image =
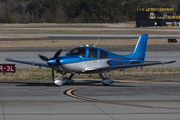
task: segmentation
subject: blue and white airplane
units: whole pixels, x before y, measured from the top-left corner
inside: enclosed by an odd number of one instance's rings
[[[147,66],[163,64],[167,64],[177,62],[175,61],[164,62],[156,61],[145,61],[147,41],[148,39],[148,34],[142,34],[139,38],[138,42],[134,50],[131,54],[127,55],[119,55],[97,47],[83,46],[77,47],[72,49],[65,54],[65,56],[59,56],[62,51],[62,49],[58,50],[54,56],[55,57],[49,58],[48,58],[42,55],[38,56],[43,60],[47,62],[45,63],[40,63],[27,61],[17,60],[11,58],[7,58],[4,60],[15,62],[32,65],[36,66],[40,66],[52,68],[53,72],[55,69],[56,71],[61,73],[61,75],[54,80],[54,83],[59,86],[65,84],[69,84],[75,81],[72,79],[73,75],[78,74],[92,74],[97,73],[101,76],[103,85],[109,85],[114,82],[114,81],[109,78],[105,78],[102,74],[103,73],[107,76],[107,72],[118,69],[123,71],[128,68],[138,67],[143,68],[143,66]],[[67,73],[68,73],[72,74],[67,78],[59,79],[62,77]]]

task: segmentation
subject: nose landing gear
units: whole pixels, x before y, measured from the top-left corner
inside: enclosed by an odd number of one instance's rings
[[[61,80],[59,79],[63,76],[65,75],[63,74],[61,75],[54,80],[54,84],[58,86],[70,84],[74,82],[74,81],[75,80],[71,79],[74,75],[75,74],[71,74],[70,77],[66,77]]]

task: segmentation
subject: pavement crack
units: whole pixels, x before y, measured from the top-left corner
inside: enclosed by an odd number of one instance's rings
[[[114,120],[112,117],[103,110],[94,102],[91,102],[100,110],[112,120]]]
[[[6,120],[5,115],[4,107],[3,103],[1,103],[2,107],[3,116],[4,120]]]

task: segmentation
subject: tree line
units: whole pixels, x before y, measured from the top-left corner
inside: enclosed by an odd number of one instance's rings
[[[170,7],[175,6],[176,14],[180,14],[180,0],[152,0],[154,1],[148,0],[0,0],[0,23],[40,23],[44,22],[51,23],[113,23],[129,21],[135,21],[136,17],[136,12],[137,8],[153,8]]]

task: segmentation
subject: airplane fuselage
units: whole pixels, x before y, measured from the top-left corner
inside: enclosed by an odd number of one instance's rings
[[[130,55],[118,55],[114,53],[110,52],[100,48],[95,47],[91,47],[83,46],[82,47],[78,47],[71,50],[64,56],[61,56],[56,59],[57,60],[48,61],[48,64],[51,65],[60,71],[64,71],[66,73],[73,73],[71,72],[78,73],[88,73],[87,71],[93,70],[99,68],[113,66],[126,65],[131,64],[131,61],[141,61],[145,59],[139,59],[133,58],[132,59]],[[78,54],[78,50],[83,50],[83,54],[79,53]],[[77,51],[73,53],[70,52],[73,51]],[[92,52],[92,56],[91,54]]]

